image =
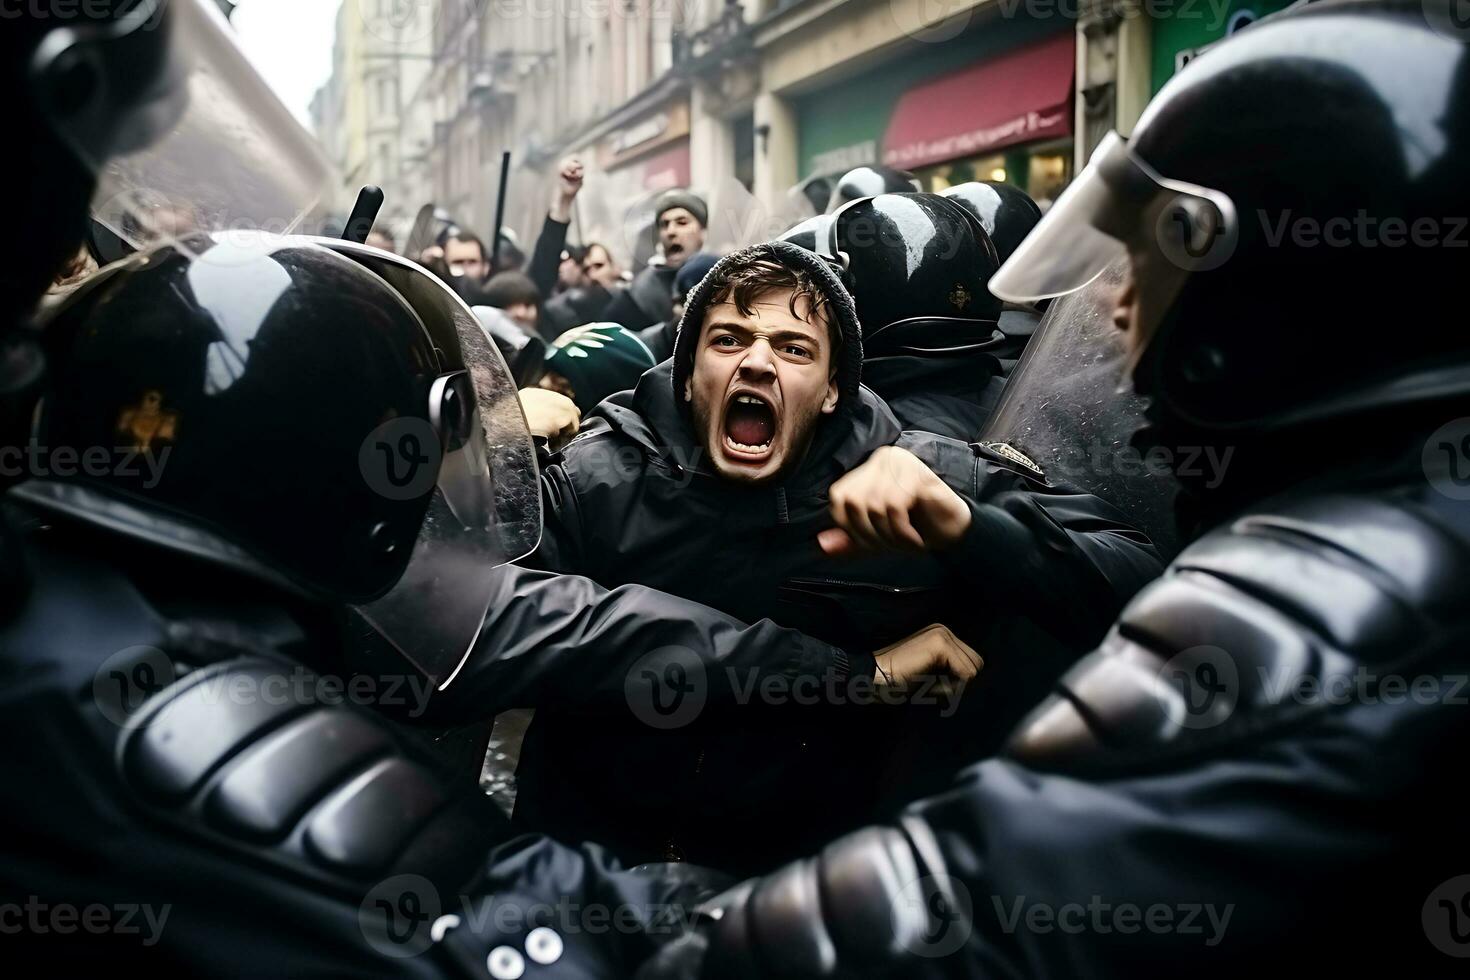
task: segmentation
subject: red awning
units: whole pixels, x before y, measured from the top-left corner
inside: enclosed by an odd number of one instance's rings
[[[883,163],[910,170],[947,160],[978,155],[1020,143],[1067,135],[1072,131],[1072,96],[1075,67],[1075,34],[1069,31],[986,62],[940,76],[905,93],[897,104],[883,141]]]
[[[653,191],[676,187],[687,187],[690,181],[690,149],[688,140],[684,139],[676,146],[648,158],[643,165],[643,184],[645,189]]]

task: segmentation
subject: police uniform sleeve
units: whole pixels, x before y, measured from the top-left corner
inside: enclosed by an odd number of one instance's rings
[[[873,676],[873,654],[843,650],[766,620],[749,626],[708,607],[635,584],[607,590],[586,578],[507,566],[499,570],[485,625],[458,678],[430,703],[433,720],[448,723],[485,717],[507,707],[557,705],[625,712],[635,710],[627,692],[639,669],[672,670],[710,703],[733,703],[736,692],[733,679],[755,669],[784,677]]]
[[[1464,733],[1465,621],[1458,594],[1470,557],[1424,509],[1337,497],[1244,517],[1192,546],[1130,604],[1101,647],[1076,665],[1018,729],[1003,757],[966,769],[949,791],[913,805],[894,822],[844,837],[810,859],[737,886],[702,908],[698,928],[648,963],[642,977],[875,976],[1075,977],[1153,975],[1159,963],[1187,964],[1191,977],[1240,977],[1268,965],[1273,973],[1447,975],[1460,918],[1446,918],[1447,889],[1464,860],[1453,772]],[[1408,677],[1437,684],[1434,696],[1410,696]]]
[[[1092,494],[1047,482],[1041,471],[1023,457],[1014,461],[986,445],[971,446],[974,457],[972,485],[957,488],[971,510],[971,526],[961,541],[942,556],[957,574],[977,580],[987,593],[1028,614],[1063,639],[1087,647],[1095,644],[1127,601],[1162,571],[1163,562],[1147,535],[1130,525],[1114,507]]]

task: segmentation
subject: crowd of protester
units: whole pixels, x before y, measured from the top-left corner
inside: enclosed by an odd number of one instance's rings
[[[986,284],[1043,214],[1022,189],[978,181],[931,195],[904,171],[860,167],[836,182],[827,211],[775,238],[722,256],[706,250],[707,202],[686,188],[665,191],[653,203],[654,256],[642,270],[621,270],[604,243],[567,240],[583,166],[568,158],[529,259],[504,238],[492,261],[481,237],[452,224],[417,257],[468,302],[514,366],[529,347],[540,352],[531,371],[515,368],[525,415],[540,452],[544,530],[529,567],[586,577],[604,588],[641,585],[749,623],[769,619],[846,650],[875,650],[873,663],[851,671],[897,683],[922,670],[977,684],[948,721],[932,711],[859,715],[834,709],[708,720],[687,732],[661,734],[550,705],[539,708],[520,753],[515,815],[524,826],[567,840],[597,840],[628,864],[672,859],[749,873],[798,855],[943,782],[963,761],[997,752],[1005,735],[1066,667],[1099,640],[1122,605],[1162,568],[1160,552],[1130,518],[1103,499],[1051,479],[1013,447],[979,441],[1046,304],[1003,303]],[[796,820],[770,822],[776,803]],[[929,633],[924,652],[904,646]]]

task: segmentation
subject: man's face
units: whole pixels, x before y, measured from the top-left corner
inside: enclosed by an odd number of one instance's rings
[[[700,251],[704,244],[704,228],[690,211],[681,207],[667,209],[658,218],[658,231],[665,261],[668,267],[677,268],[690,256]]]
[[[487,262],[477,242],[460,240],[451,238],[444,244],[444,260],[449,269],[451,275],[464,275],[478,281],[485,279],[489,270]]]
[[[618,280],[619,271],[612,261],[606,250],[600,247],[589,248],[583,263],[583,271],[589,279],[607,288],[611,288]]]
[[[1179,269],[1156,251],[1137,251],[1130,248],[1128,265],[1114,303],[1112,321],[1115,327],[1124,333],[1128,370],[1133,369],[1165,320],[1185,278]]]
[[[691,405],[695,429],[716,472],[726,479],[753,484],[769,481],[792,469],[804,456],[821,415],[834,412],[840,395],[831,369],[832,354],[827,323],[823,317],[812,317],[804,299],[796,305],[797,316],[791,313],[791,290],[774,290],[758,298],[747,317],[729,300],[706,310],[685,395]]]

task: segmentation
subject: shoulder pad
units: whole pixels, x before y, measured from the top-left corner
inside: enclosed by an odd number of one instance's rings
[[[1426,634],[1451,623],[1470,564],[1465,544],[1409,506],[1373,497],[1317,497],[1244,515],[1181,552],[1162,577],[1134,598],[1100,647],[1063,676],[1054,695],[1032,712],[1013,736],[1007,750],[1015,759],[1037,769],[1107,770],[1210,745],[1344,703],[1346,698],[1293,696],[1299,690],[1352,691],[1356,671],[1381,665],[1398,672],[1432,645],[1421,642]]]
[[[116,761],[123,780],[144,808],[179,829],[323,884],[362,894],[362,885],[405,868],[452,886],[472,875],[504,820],[468,777],[454,787],[387,719],[357,707],[319,703],[317,676],[293,664],[248,656],[194,670],[149,698],[127,722],[117,742]]]

